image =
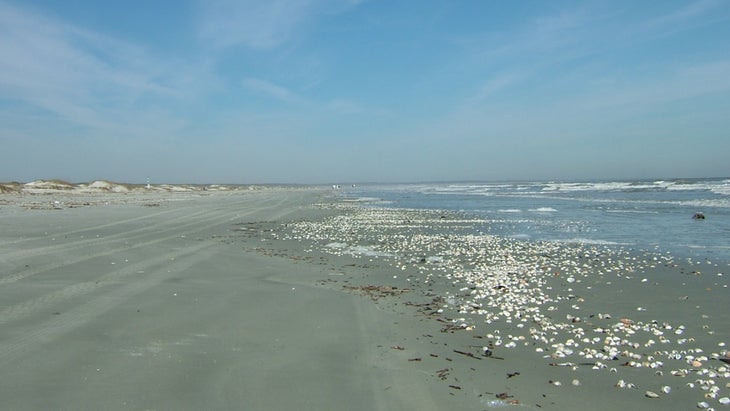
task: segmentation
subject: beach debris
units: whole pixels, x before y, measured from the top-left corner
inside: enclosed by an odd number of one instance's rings
[[[646,391],[645,394],[646,397],[649,398],[658,398],[659,396],[658,394],[652,391]]]
[[[369,297],[375,300],[388,296],[393,296],[398,295],[409,292],[409,289],[400,289],[396,287],[388,286],[367,285],[361,286],[354,286],[346,285],[342,288],[349,290],[354,291],[358,293]]]
[[[467,352],[454,349],[453,352],[469,357],[474,359],[481,360],[481,358],[477,356],[470,352]]]

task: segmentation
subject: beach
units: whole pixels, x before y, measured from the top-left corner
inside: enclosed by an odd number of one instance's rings
[[[364,409],[488,409],[505,406],[532,409],[666,409],[725,408],[730,373],[722,360],[728,339],[726,267],[704,262],[677,261],[671,257],[594,247],[525,242],[477,234],[484,221],[454,212],[373,209],[341,198],[330,189],[306,187],[129,190],[106,188],[90,191],[54,187],[0,195],[0,359],[3,375],[0,394],[7,409]]]
[[[286,221],[312,212],[302,207],[321,195],[319,191],[272,189],[208,195],[197,193],[140,195],[137,199],[119,198],[120,194],[96,194],[93,198],[110,205],[60,207],[56,195],[3,197],[5,204],[0,208],[1,242],[0,315],[3,406],[8,409],[277,409],[387,409],[447,405],[432,398],[426,387],[384,389],[399,375],[385,369],[376,345],[389,343],[383,336],[395,325],[392,316],[360,297],[316,285],[324,277],[318,265],[251,251],[259,244],[240,241],[234,230],[245,222]],[[23,208],[28,204],[51,204],[47,207]]]

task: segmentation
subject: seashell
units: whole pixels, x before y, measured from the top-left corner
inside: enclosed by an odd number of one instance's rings
[[[581,384],[581,382],[577,379],[573,379],[572,381],[572,385],[575,386],[580,386]]]
[[[652,391],[646,391],[645,394],[646,397],[651,398],[658,398],[659,396],[658,394]]]
[[[728,397],[723,397],[719,399],[718,402],[723,405],[730,405],[730,398]]]
[[[663,386],[661,389],[662,392],[666,394],[669,394],[671,391],[671,387],[669,386]]]
[[[701,409],[705,409],[709,408],[709,404],[706,402],[702,401],[697,403],[697,408]]]
[[[691,363],[692,366],[696,368],[702,367],[703,363],[701,361],[697,360],[693,360]]]

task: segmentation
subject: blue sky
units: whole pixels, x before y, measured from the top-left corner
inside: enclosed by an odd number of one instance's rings
[[[0,1],[0,181],[60,178],[76,182],[100,179],[135,182],[256,183],[401,182],[475,180],[613,179],[730,176],[730,0],[671,1],[359,1],[355,0],[249,1]]]

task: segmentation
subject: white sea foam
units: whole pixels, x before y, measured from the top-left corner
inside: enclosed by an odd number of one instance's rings
[[[498,212],[503,213],[520,213],[523,211],[519,209],[499,209]]]
[[[730,199],[703,199],[701,200],[679,201],[675,202],[675,204],[685,206],[689,206],[697,208],[730,208]]]
[[[557,212],[557,209],[550,207],[539,207],[541,208],[532,209],[528,210],[532,212],[546,213]]]

